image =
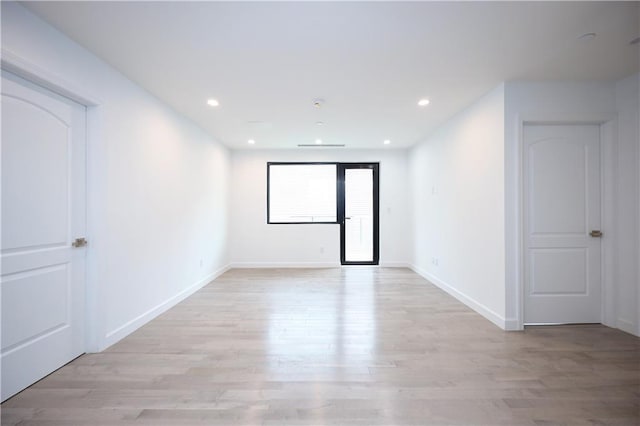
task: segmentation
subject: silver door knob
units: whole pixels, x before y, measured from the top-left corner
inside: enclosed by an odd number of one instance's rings
[[[88,243],[88,242],[85,237],[80,237],[82,238],[76,238],[72,244],[73,247],[77,248],[86,246]]]

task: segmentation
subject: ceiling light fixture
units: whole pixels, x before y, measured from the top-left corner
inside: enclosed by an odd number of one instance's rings
[[[208,105],[214,107],[220,106],[218,100],[214,99],[208,99],[207,102]]]
[[[324,122],[320,121],[318,121],[315,123],[317,126],[321,126],[324,125]]]
[[[385,145],[389,145],[391,142],[391,141],[387,139],[388,140],[384,140],[383,142]]]
[[[322,140],[320,139],[316,139],[315,142],[315,144],[319,145],[322,144]]]
[[[248,144],[252,145],[255,144],[255,140],[251,139],[249,139],[248,142]]]
[[[430,101],[427,99],[421,99],[418,101],[418,105],[422,107],[423,106],[429,105]]]

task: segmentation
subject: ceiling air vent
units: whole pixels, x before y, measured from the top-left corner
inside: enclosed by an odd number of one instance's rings
[[[300,147],[304,147],[323,148],[328,148],[345,147],[345,144],[299,144],[296,146]]]

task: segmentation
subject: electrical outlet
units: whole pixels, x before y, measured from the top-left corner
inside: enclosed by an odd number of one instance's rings
[[[321,254],[325,253],[324,252],[324,247],[321,246],[320,249],[319,248]]]
[[[203,266],[203,259],[201,258],[199,264],[201,269]]]

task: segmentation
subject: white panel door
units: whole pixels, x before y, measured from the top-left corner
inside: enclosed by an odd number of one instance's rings
[[[601,323],[601,240],[594,231],[600,231],[601,221],[600,168],[600,129],[598,125],[525,125],[524,130],[524,183],[525,267],[524,322],[528,324]]]
[[[2,113],[1,177],[2,181],[1,292],[2,310],[1,321],[1,397],[3,401],[45,376],[84,352],[84,295],[85,249],[71,247],[75,238],[85,236],[86,219],[85,184],[85,107],[23,80],[12,74],[3,72],[1,101]]]

